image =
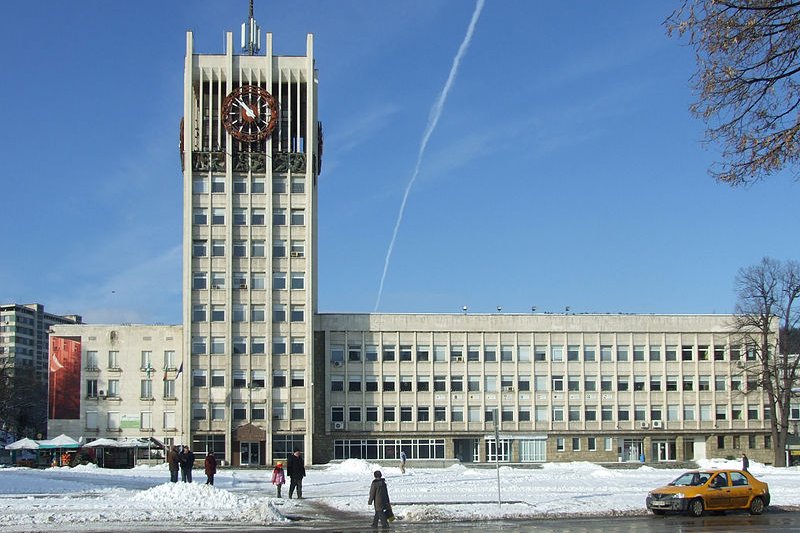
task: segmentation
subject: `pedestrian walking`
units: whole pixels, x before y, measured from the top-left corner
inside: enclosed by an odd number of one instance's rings
[[[176,483],[178,479],[179,461],[178,453],[174,445],[172,445],[167,453],[166,460],[167,461],[170,473],[170,480],[172,483]]]
[[[296,488],[298,499],[302,499],[302,481],[306,474],[300,449],[295,447],[293,454],[288,457],[287,466],[287,472],[290,479],[289,496],[290,500]]]
[[[277,497],[281,499],[281,490],[286,481],[285,472],[284,474],[283,466],[281,462],[277,462],[272,474],[272,484],[276,486],[277,492]]]
[[[206,484],[214,486],[214,477],[216,473],[217,469],[217,461],[212,451],[209,451],[205,457],[204,466],[205,472],[207,479]]]
[[[749,460],[745,453],[742,453],[742,470],[746,472],[748,471],[749,465]]]
[[[372,523],[372,528],[377,528],[379,520],[383,528],[389,528],[387,516],[393,515],[387,488],[385,481],[382,477],[382,474],[380,470],[374,472],[374,478],[370,487],[368,505],[374,505],[374,515]]]
[[[400,470],[403,475],[405,472],[405,468],[407,457],[406,452],[401,450],[400,455]]]

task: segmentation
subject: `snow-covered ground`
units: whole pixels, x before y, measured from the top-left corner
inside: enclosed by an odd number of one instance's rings
[[[397,467],[380,467],[361,460],[348,461],[309,469],[304,484],[304,500],[287,500],[288,485],[283,488],[284,499],[275,498],[275,490],[270,483],[271,470],[220,470],[213,487],[206,486],[202,470],[195,470],[194,484],[168,483],[169,474],[165,465],[127,470],[108,470],[89,466],[44,469],[0,468],[0,529],[7,531],[79,529],[109,523],[149,523],[190,525],[211,522],[262,525],[287,523],[291,515],[331,512],[349,513],[358,519],[371,520],[372,510],[367,504],[369,486],[375,469],[383,470],[396,516],[410,522],[460,521],[564,516],[623,515],[645,514],[644,500],[648,490],[665,484],[680,474],[681,470],[657,469],[645,466],[630,470],[610,469],[589,463],[547,463],[537,470],[500,466],[501,506],[497,502],[497,471],[458,465],[442,469],[415,467],[412,460],[403,475]],[[751,472],[770,485],[773,506],[800,506],[800,469],[772,467],[751,463]],[[703,467],[739,467],[738,461],[710,460],[702,463]]]

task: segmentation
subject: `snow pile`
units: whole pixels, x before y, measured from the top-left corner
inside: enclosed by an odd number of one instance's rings
[[[160,528],[206,523],[268,526],[287,522],[287,513],[311,520],[340,519],[349,515],[354,522],[368,524],[374,511],[367,501],[373,471],[380,468],[384,474],[395,514],[406,523],[596,516],[647,515],[644,505],[647,492],[676,478],[683,470],[648,467],[613,470],[585,462],[544,464],[539,468],[499,467],[501,504],[498,504],[498,470],[491,468],[456,465],[445,468],[424,468],[421,461],[412,461],[404,475],[395,467],[382,467],[364,460],[349,460],[319,468],[308,468],[301,500],[272,498],[276,489],[270,484],[270,469],[220,469],[212,486],[196,483],[168,483],[168,473],[161,465],[124,470],[101,469],[91,466],[43,469],[13,468],[0,469],[0,528],[4,531],[80,530],[90,524],[123,526],[147,523]],[[800,506],[800,469],[774,467],[750,463],[757,478],[770,484],[772,506]],[[739,461],[714,460],[700,461],[701,468],[739,467]]]

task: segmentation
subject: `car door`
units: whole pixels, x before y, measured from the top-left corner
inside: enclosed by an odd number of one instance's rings
[[[726,472],[719,472],[710,480],[706,494],[705,500],[707,509],[725,509],[729,507],[730,503],[730,492],[729,479]]]
[[[740,472],[731,472],[730,475],[731,486],[730,493],[731,501],[730,506],[736,508],[742,508],[748,505],[753,492],[753,489],[745,475]]]

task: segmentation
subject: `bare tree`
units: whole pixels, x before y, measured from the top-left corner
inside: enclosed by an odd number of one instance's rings
[[[45,434],[47,425],[46,406],[47,389],[45,385],[39,382],[32,367],[16,367],[5,358],[0,360],[0,423],[4,424],[9,431],[18,437],[22,436],[35,437],[40,433]]]
[[[740,269],[736,279],[737,302],[735,316],[735,331],[747,349],[745,359],[741,364],[743,372],[749,382],[755,382],[766,396],[766,402],[771,414],[770,422],[775,466],[785,466],[785,452],[789,429],[791,399],[797,397],[798,373],[800,362],[796,341],[800,309],[797,304],[800,297],[800,263],[793,261],[782,262],[765,257],[759,264]]]
[[[786,168],[792,169],[794,179],[800,178],[796,165],[800,156],[800,11],[800,2],[789,0],[684,0],[684,4],[666,20],[668,35],[687,36],[696,53],[697,71],[692,79],[698,100],[691,106],[691,112],[707,124],[706,140],[722,145],[722,161],[713,165],[709,172],[718,180],[733,185],[751,184]]]

